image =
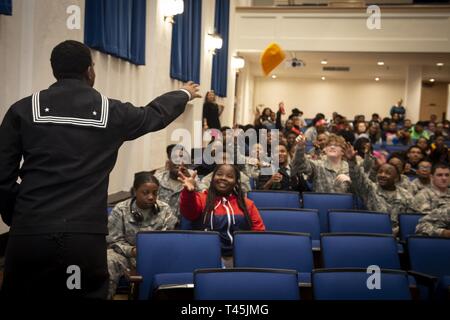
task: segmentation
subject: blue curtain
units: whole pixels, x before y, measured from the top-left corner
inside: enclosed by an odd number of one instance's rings
[[[86,44],[90,47],[100,51],[126,60],[138,65],[145,65],[146,31],[146,0],[86,0],[85,19],[85,34],[84,39]]]
[[[0,14],[8,15],[12,15],[12,0],[0,0]]]
[[[226,97],[227,93],[228,56],[229,26],[230,0],[216,0],[215,7],[215,23],[214,23],[216,32],[221,35],[223,42],[222,49],[218,50],[213,58],[212,78],[211,87],[215,92],[215,94],[221,97]]]
[[[184,0],[184,13],[174,17],[175,24],[174,22],[172,33],[171,58],[170,77],[185,82],[191,80],[200,84],[201,29],[201,14],[202,0]]]

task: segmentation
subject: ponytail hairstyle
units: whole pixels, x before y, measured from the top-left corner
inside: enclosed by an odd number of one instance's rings
[[[133,185],[130,190],[132,197],[136,197],[135,191],[143,184],[148,183],[152,183],[156,184],[159,188],[160,185],[158,180],[157,179],[151,172],[147,171],[142,171],[136,173],[135,172]]]

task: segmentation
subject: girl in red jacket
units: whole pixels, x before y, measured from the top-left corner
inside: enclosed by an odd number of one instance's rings
[[[236,166],[229,164],[219,164],[213,172],[212,181],[209,189],[202,192],[195,192],[196,183],[195,180],[196,173],[190,177],[186,177],[182,172],[179,172],[179,180],[183,183],[184,187],[180,197],[180,210],[182,215],[189,220],[193,221],[193,224],[196,229],[208,231],[219,231],[221,238],[223,256],[231,256],[233,243],[233,232],[240,230],[247,230],[264,231],[265,227],[263,222],[257,209],[253,202],[245,197],[241,188],[240,175]]]

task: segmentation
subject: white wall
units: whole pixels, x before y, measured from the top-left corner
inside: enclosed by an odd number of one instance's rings
[[[46,88],[54,82],[51,71],[49,59],[52,48],[58,43],[67,39],[83,41],[84,29],[84,0],[14,0],[13,16],[0,16],[0,121],[12,103],[36,91]],[[144,105],[160,94],[180,87],[182,84],[169,78],[172,25],[164,21],[160,6],[163,0],[147,2],[147,35],[146,66],[135,66],[122,60],[94,51],[93,55],[97,77],[95,88],[109,97],[130,102],[139,106]],[[171,143],[170,136],[175,128],[186,128],[192,132],[195,120],[201,121],[203,99],[198,99],[187,107],[187,111],[165,130],[147,135],[133,142],[128,142],[121,148],[116,166],[110,177],[109,193],[126,190],[131,186],[133,175],[135,171],[154,169],[164,165],[166,158],[165,147]],[[213,30],[214,20],[214,1],[203,1],[202,16],[202,47],[204,48],[204,36]],[[210,88],[211,78],[211,55],[203,48],[201,60],[201,91],[205,92]],[[67,15],[66,10],[69,5],[79,5],[81,9],[81,30],[69,30],[66,26]],[[228,106],[228,99],[224,99],[220,102]],[[229,85],[229,92],[235,88]]]
[[[318,9],[313,7],[284,8],[280,7],[252,8],[239,8],[236,13],[236,28],[240,31],[237,37],[237,47],[242,51],[263,50],[269,43],[276,41],[284,50],[301,51],[331,51],[354,52],[450,52],[450,8],[444,8],[397,8],[385,6],[381,10],[381,25],[379,29],[369,23],[370,29],[366,23],[372,15],[363,8],[322,8]]]
[[[366,80],[328,80],[324,81],[308,80],[293,78],[279,78],[275,79],[258,77],[255,80],[253,103],[253,107],[261,103],[275,111],[278,109],[278,102],[284,101],[286,105],[288,115],[293,107],[297,107],[304,112],[304,118],[313,118],[317,112],[321,112],[325,114],[327,118],[330,118],[333,112],[336,111],[352,119],[357,114],[364,114],[366,118],[370,118],[371,114],[376,112],[383,116],[387,116],[391,107],[399,98],[403,97],[404,91],[404,81],[382,81],[378,82]],[[254,120],[246,118],[246,124]]]

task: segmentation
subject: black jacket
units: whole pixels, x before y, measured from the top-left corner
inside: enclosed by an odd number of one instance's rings
[[[157,98],[145,107],[137,108],[130,104],[106,98],[82,81],[74,79],[65,79],[57,82],[49,88],[15,103],[8,111],[0,128],[0,211],[5,222],[12,223],[10,231],[12,235],[63,232],[107,234],[107,192],[109,175],[116,162],[118,150],[124,141],[135,139],[149,132],[161,130],[182,114],[189,99],[188,94],[180,90],[167,93]],[[21,180],[20,186],[15,182],[19,176]],[[19,169],[22,156],[24,161]]]

